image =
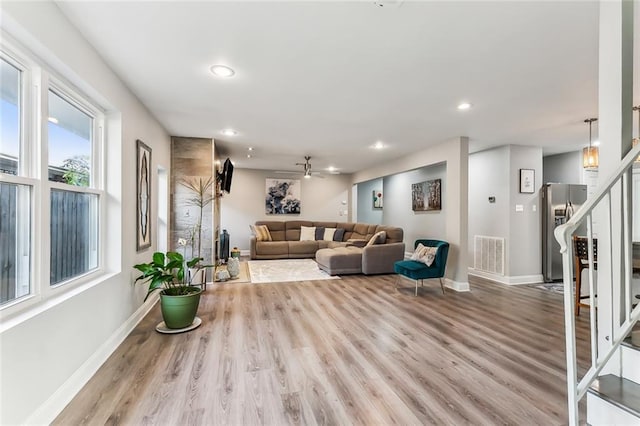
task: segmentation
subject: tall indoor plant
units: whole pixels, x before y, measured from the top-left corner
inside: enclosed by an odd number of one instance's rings
[[[186,261],[183,255],[177,252],[169,252],[165,254],[161,252],[155,252],[151,262],[134,265],[134,267],[142,273],[135,282],[150,283],[145,300],[156,290],[160,290],[161,311],[167,328],[174,329],[180,329],[190,326],[194,321],[199,303],[202,288],[191,285],[192,277],[202,270],[213,265],[201,265],[202,258],[197,257]],[[196,271],[192,274],[188,271]]]

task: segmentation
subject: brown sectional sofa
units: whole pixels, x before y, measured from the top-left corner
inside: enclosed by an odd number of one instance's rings
[[[251,239],[251,259],[316,258],[320,267],[331,274],[361,273],[370,274],[393,273],[393,262],[404,259],[403,229],[398,227],[370,224],[292,220],[290,221],[257,221],[255,225],[266,225],[271,235],[272,241],[257,241],[254,235]],[[345,232],[341,241],[299,241],[302,226],[310,227],[343,228]],[[362,245],[378,231],[386,231],[386,243],[365,247],[358,247],[353,244]],[[319,256],[315,254],[321,249]]]

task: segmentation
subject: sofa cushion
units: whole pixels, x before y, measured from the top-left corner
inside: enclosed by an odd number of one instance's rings
[[[294,220],[292,221],[285,221],[285,239],[288,241],[300,241],[300,232],[301,226],[312,227],[314,222],[308,221]]]
[[[340,242],[345,241],[344,239],[345,233],[345,229],[343,228],[337,228],[333,236],[333,241]]]
[[[284,241],[257,241],[256,244],[256,254],[261,255],[289,255],[289,246],[288,242]]]
[[[321,226],[316,226],[315,229],[315,240],[323,240],[325,231],[325,228]]]
[[[288,242],[289,248],[289,256],[296,257],[295,255],[308,255],[312,257],[315,254],[319,247],[319,243],[315,240],[311,241],[292,241]]]
[[[302,241],[314,241],[316,240],[315,235],[316,228],[314,227],[301,226],[300,231],[300,236],[299,240]]]
[[[269,230],[266,225],[250,225],[251,232],[255,235],[257,241],[272,241],[272,238],[270,234]]]
[[[270,236],[271,234],[272,241],[285,241],[285,222],[281,221],[256,221],[255,225],[266,225],[269,230]]]
[[[331,275],[351,273],[360,273],[362,270],[362,249],[355,247],[340,247],[332,249],[321,249],[316,252],[316,261],[321,269],[323,269]]]
[[[374,234],[369,240],[366,245],[366,246],[370,246],[378,244],[384,244],[386,240],[386,232],[384,231],[379,231]]]
[[[402,228],[385,225],[378,225],[376,228],[376,232],[384,230],[386,233],[386,244],[403,242],[403,237],[404,237]]]
[[[333,241],[334,235],[336,231],[336,228],[324,228],[324,231],[323,236],[321,239],[321,240],[328,241]]]

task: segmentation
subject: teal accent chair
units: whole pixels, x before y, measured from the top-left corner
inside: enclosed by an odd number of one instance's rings
[[[425,239],[417,239],[414,244],[414,249],[421,243],[425,246],[438,248],[434,261],[430,267],[424,263],[412,260],[397,261],[394,265],[394,271],[398,274],[407,277],[416,281],[416,286],[415,293],[417,297],[418,279],[423,286],[423,279],[439,278],[443,294],[445,294],[444,284],[442,279],[445,274],[446,264],[449,248],[449,243],[441,240]]]

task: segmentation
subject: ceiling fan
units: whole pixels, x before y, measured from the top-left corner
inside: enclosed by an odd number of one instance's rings
[[[318,172],[312,171],[312,167],[310,162],[311,156],[304,156],[305,162],[299,162],[294,164],[298,166],[303,166],[303,170],[302,173],[304,178],[309,179],[312,175],[321,178],[325,178]],[[274,173],[287,174],[300,174],[300,172],[290,171],[277,171]]]

